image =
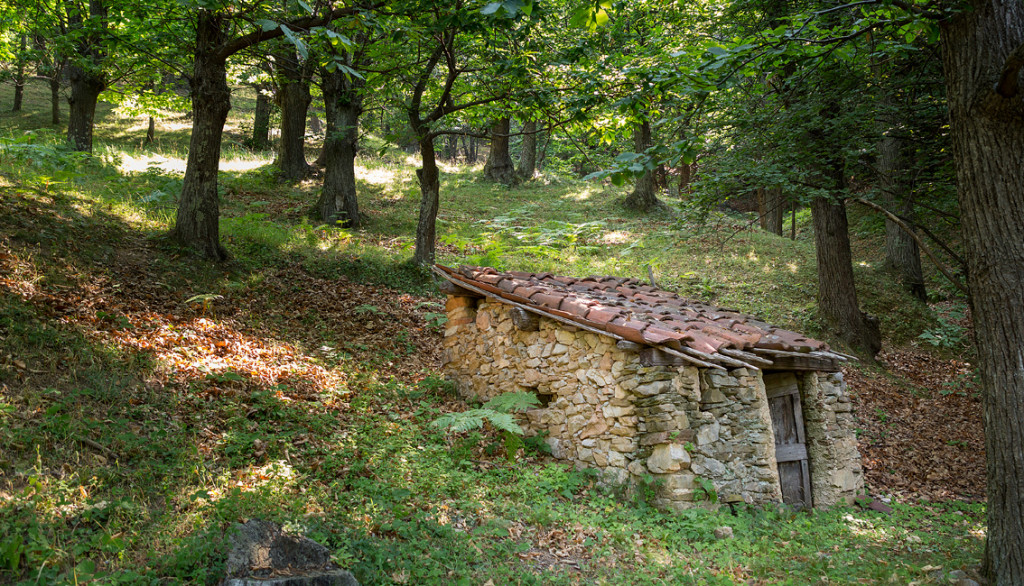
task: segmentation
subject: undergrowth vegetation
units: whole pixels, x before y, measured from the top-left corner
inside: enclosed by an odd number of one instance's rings
[[[363,584],[675,584],[935,582],[935,570],[973,566],[980,558],[984,532],[982,505],[958,503],[895,504],[893,515],[850,509],[795,513],[784,508],[710,507],[670,515],[649,506],[654,485],[622,490],[597,485],[593,475],[550,459],[537,439],[517,441],[509,404],[468,407],[439,375],[442,313],[431,273],[409,264],[418,194],[413,167],[401,151],[368,147],[357,171],[366,228],[353,232],[310,220],[318,183],[280,184],[270,166],[271,153],[246,151],[236,131],[222,182],[222,238],[235,259],[224,265],[204,264],[166,240],[181,184],[179,165],[187,135],[181,124],[161,127],[156,147],[141,147],[135,135],[138,123],[101,109],[94,157],[64,149],[60,131],[44,129],[40,113],[0,117],[0,582],[26,584],[216,584],[222,578],[228,532],[238,520],[267,518],[327,545]],[[625,190],[550,173],[514,190],[481,182],[478,167],[449,167],[443,176],[439,261],[580,275],[615,274],[646,279],[649,266],[659,285],[691,297],[761,315],[782,325],[817,333],[813,249],[807,217],[799,220],[794,242],[749,229],[749,218],[721,210],[701,218],[685,209],[655,217],[625,215],[617,205]],[[901,292],[873,256],[855,261],[867,311],[880,315],[889,340],[960,350],[964,340],[955,304],[939,318]],[[31,86],[25,102],[46,111],[41,87]],[[733,527],[734,539],[715,539],[719,526]]]

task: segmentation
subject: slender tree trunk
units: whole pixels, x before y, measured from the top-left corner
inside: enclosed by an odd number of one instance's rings
[[[436,232],[436,219],[439,208],[439,170],[436,163],[436,159],[433,136],[426,135],[425,129],[419,129],[417,133],[428,137],[420,140],[420,148],[422,167],[416,171],[421,190],[421,203],[417,227],[415,251],[413,261],[417,264],[433,264],[435,256]]]
[[[22,109],[25,81],[25,66],[27,46],[27,34],[23,33],[20,36],[20,50],[17,56],[17,63],[15,77],[15,85],[12,112],[20,112]]]
[[[999,586],[1024,585],[1024,99],[1021,88],[1021,70],[1024,65],[1024,4],[1017,0],[976,0],[942,25],[943,59],[969,282],[975,338],[982,381],[987,464],[987,539],[984,566],[990,585]]]
[[[51,95],[51,124],[55,126],[61,125],[60,96],[60,82],[59,73],[55,73],[54,76],[49,79],[49,83]]]
[[[356,78],[349,79],[341,70],[330,73],[324,71],[323,76],[323,89],[327,123],[327,129],[322,158],[325,168],[324,182],[318,206],[320,217],[324,222],[338,222],[345,227],[357,228],[361,224],[357,200],[354,163],[358,144],[358,121],[363,111],[361,89],[362,83]]]
[[[255,150],[263,150],[268,148],[269,142],[270,123],[271,113],[271,100],[267,95],[264,87],[260,86],[256,86],[257,97],[254,118],[252,145]]]
[[[628,209],[644,212],[648,212],[663,205],[657,198],[654,182],[654,174],[651,170],[647,170],[637,180],[633,191],[626,198],[624,204]],[[645,120],[634,132],[635,149],[640,154],[652,146],[651,124]]]
[[[308,108],[311,102],[309,82],[293,48],[289,46],[275,54],[279,77],[278,99],[281,110],[281,132],[278,157],[278,163],[283,177],[293,181],[301,180],[309,173],[309,166],[305,158],[304,147],[304,139]]]
[[[853,347],[873,356],[881,349],[881,338],[877,319],[860,311],[855,287],[845,205],[840,201],[820,197],[812,200],[811,207],[814,226],[818,277],[818,306],[823,317],[830,322],[835,332]]]
[[[492,124],[490,132],[490,150],[484,168],[484,179],[508,185],[516,183],[517,179],[509,148],[510,118],[506,116],[497,120]]]
[[[537,123],[533,120],[528,120],[523,127],[523,137],[520,154],[518,174],[520,178],[527,181],[533,178],[536,173],[537,167]]]
[[[153,143],[155,139],[155,120],[153,116],[148,116],[148,123],[147,132],[144,144],[149,145]]]
[[[201,8],[199,15],[193,77],[191,81],[193,125],[183,186],[174,227],[170,235],[180,244],[197,250],[211,260],[226,260],[230,256],[219,241],[219,200],[217,185],[223,128],[230,108],[230,90],[227,84],[226,59],[218,56],[215,50],[226,41],[225,17]]]

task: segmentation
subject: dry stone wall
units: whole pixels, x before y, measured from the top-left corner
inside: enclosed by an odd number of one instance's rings
[[[850,504],[863,487],[863,471],[855,433],[856,426],[851,401],[846,391],[846,385],[841,373],[806,373],[799,381],[803,404],[809,462],[812,482],[812,492],[815,506],[828,506],[840,503]]]
[[[638,352],[617,348],[614,339],[542,317],[526,331],[514,325],[511,306],[484,298],[449,296],[447,304],[448,321],[445,336],[445,369],[463,397],[485,400],[506,392],[529,390],[538,394],[544,406],[524,414],[526,433],[548,432],[546,439],[555,457],[600,470],[604,481],[616,485],[657,487],[654,502],[665,509],[678,510],[711,501],[711,493],[722,499],[759,503],[782,501],[769,410],[760,373],[738,368],[728,373],[685,366],[642,366]],[[812,466],[846,462],[857,449],[843,433],[849,412],[840,376],[811,374],[803,379],[814,409],[822,406],[824,415],[814,419],[808,416],[808,435],[814,437]],[[859,458],[854,480],[841,471],[815,478],[814,497],[827,499],[858,483]]]

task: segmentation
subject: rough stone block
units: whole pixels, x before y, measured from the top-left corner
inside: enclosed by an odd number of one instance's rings
[[[651,456],[647,459],[647,467],[652,473],[661,474],[678,471],[690,462],[690,458],[688,452],[681,446],[677,444],[660,444],[655,446]]]

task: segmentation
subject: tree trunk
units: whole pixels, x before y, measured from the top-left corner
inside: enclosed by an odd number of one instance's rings
[[[418,265],[433,264],[435,256],[436,226],[436,219],[439,208],[439,170],[436,163],[433,135],[420,140],[420,148],[422,167],[416,171],[421,190],[421,203],[417,227],[415,251],[413,261]],[[419,129],[416,134],[420,134],[426,129]]]
[[[105,82],[103,78],[90,73],[75,64],[69,67],[70,90],[69,107],[68,141],[74,150],[92,153],[94,118],[99,95],[105,88]]]
[[[253,149],[258,150],[263,150],[269,147],[269,138],[271,111],[271,100],[267,95],[264,87],[256,86],[257,95],[256,106],[255,110],[252,143]]]
[[[886,93],[879,102],[883,110],[880,119],[879,130],[882,136],[877,145],[877,168],[879,176],[879,186],[884,207],[891,212],[908,220],[908,224],[913,225],[913,201],[903,189],[904,182],[900,178],[903,158],[901,154],[902,142],[894,133],[894,129],[898,127],[899,119],[892,106],[891,97]],[[886,266],[898,274],[905,289],[921,301],[927,301],[919,249],[915,240],[895,222],[887,219],[885,226],[885,235]]]
[[[60,82],[59,73],[55,73],[54,75],[49,81],[51,96],[51,124],[58,127],[61,123],[60,100]]]
[[[654,182],[654,174],[651,170],[647,170],[636,181],[635,187],[625,200],[624,205],[629,209],[646,213],[663,205],[657,198]],[[636,152],[642,153],[652,146],[652,135],[650,122],[645,120],[634,132],[634,137]]]
[[[812,200],[811,207],[815,238],[818,278],[818,305],[822,316],[828,321],[838,335],[853,347],[873,356],[881,349],[881,339],[878,320],[860,311],[855,287],[845,205],[840,201],[820,197]]]
[[[1024,64],[1024,4],[1017,0],[977,0],[942,25],[943,59],[971,299],[975,339],[982,382],[987,463],[987,537],[984,568],[990,584],[997,586],[1024,585],[1024,99],[1021,92],[1021,69]]]
[[[785,200],[782,195],[782,191],[780,187],[765,188],[766,187],[759,187],[757,193],[757,198],[759,210],[759,218],[762,229],[771,233],[782,236],[783,232],[783,221],[785,209]]]
[[[484,178],[505,185],[511,185],[516,183],[517,179],[509,148],[510,118],[506,116],[495,121],[492,125],[490,131],[490,150],[484,168]]]
[[[153,116],[149,116],[148,121],[147,133],[146,135],[144,144],[148,145],[153,143],[155,139],[155,120]]]
[[[171,233],[172,238],[182,245],[197,250],[211,260],[225,260],[230,257],[219,241],[219,200],[217,185],[223,128],[230,108],[230,90],[227,84],[226,59],[217,55],[215,49],[226,41],[225,17],[201,8],[199,12],[193,77],[191,81],[193,123],[185,175],[174,228]]]
[[[20,51],[17,56],[17,64],[15,76],[15,87],[13,101],[12,112],[20,112],[22,109],[25,81],[25,65],[27,46],[27,35],[23,32],[20,37]]]
[[[520,154],[518,174],[520,178],[527,181],[533,178],[536,173],[537,167],[537,125],[536,121],[530,120],[525,123],[523,127],[523,137]]]
[[[362,111],[361,79],[353,77],[349,79],[340,69],[332,73],[323,72],[323,90],[327,124],[327,129],[322,158],[325,168],[324,183],[318,205],[320,217],[324,222],[338,222],[344,227],[358,228],[360,224],[356,190],[354,163],[358,144],[358,122]]]
[[[69,107],[68,141],[74,150],[88,152],[92,151],[94,115],[99,94],[106,88],[106,79],[100,68],[100,63],[103,57],[101,39],[97,38],[98,32],[84,33],[80,30],[84,28],[83,16],[77,5],[69,2],[68,17],[68,28],[78,30],[82,35],[76,44],[76,51],[81,62],[71,65],[69,69],[70,90]],[[107,21],[107,9],[102,0],[89,0],[89,15],[90,25],[105,32]]]
[[[309,166],[305,158],[304,147],[304,139],[308,108],[311,102],[309,80],[305,74],[293,47],[289,45],[284,50],[274,53],[279,75],[279,83],[278,98],[281,111],[281,131],[278,156],[278,163],[283,177],[289,180],[299,181],[309,173]]]

